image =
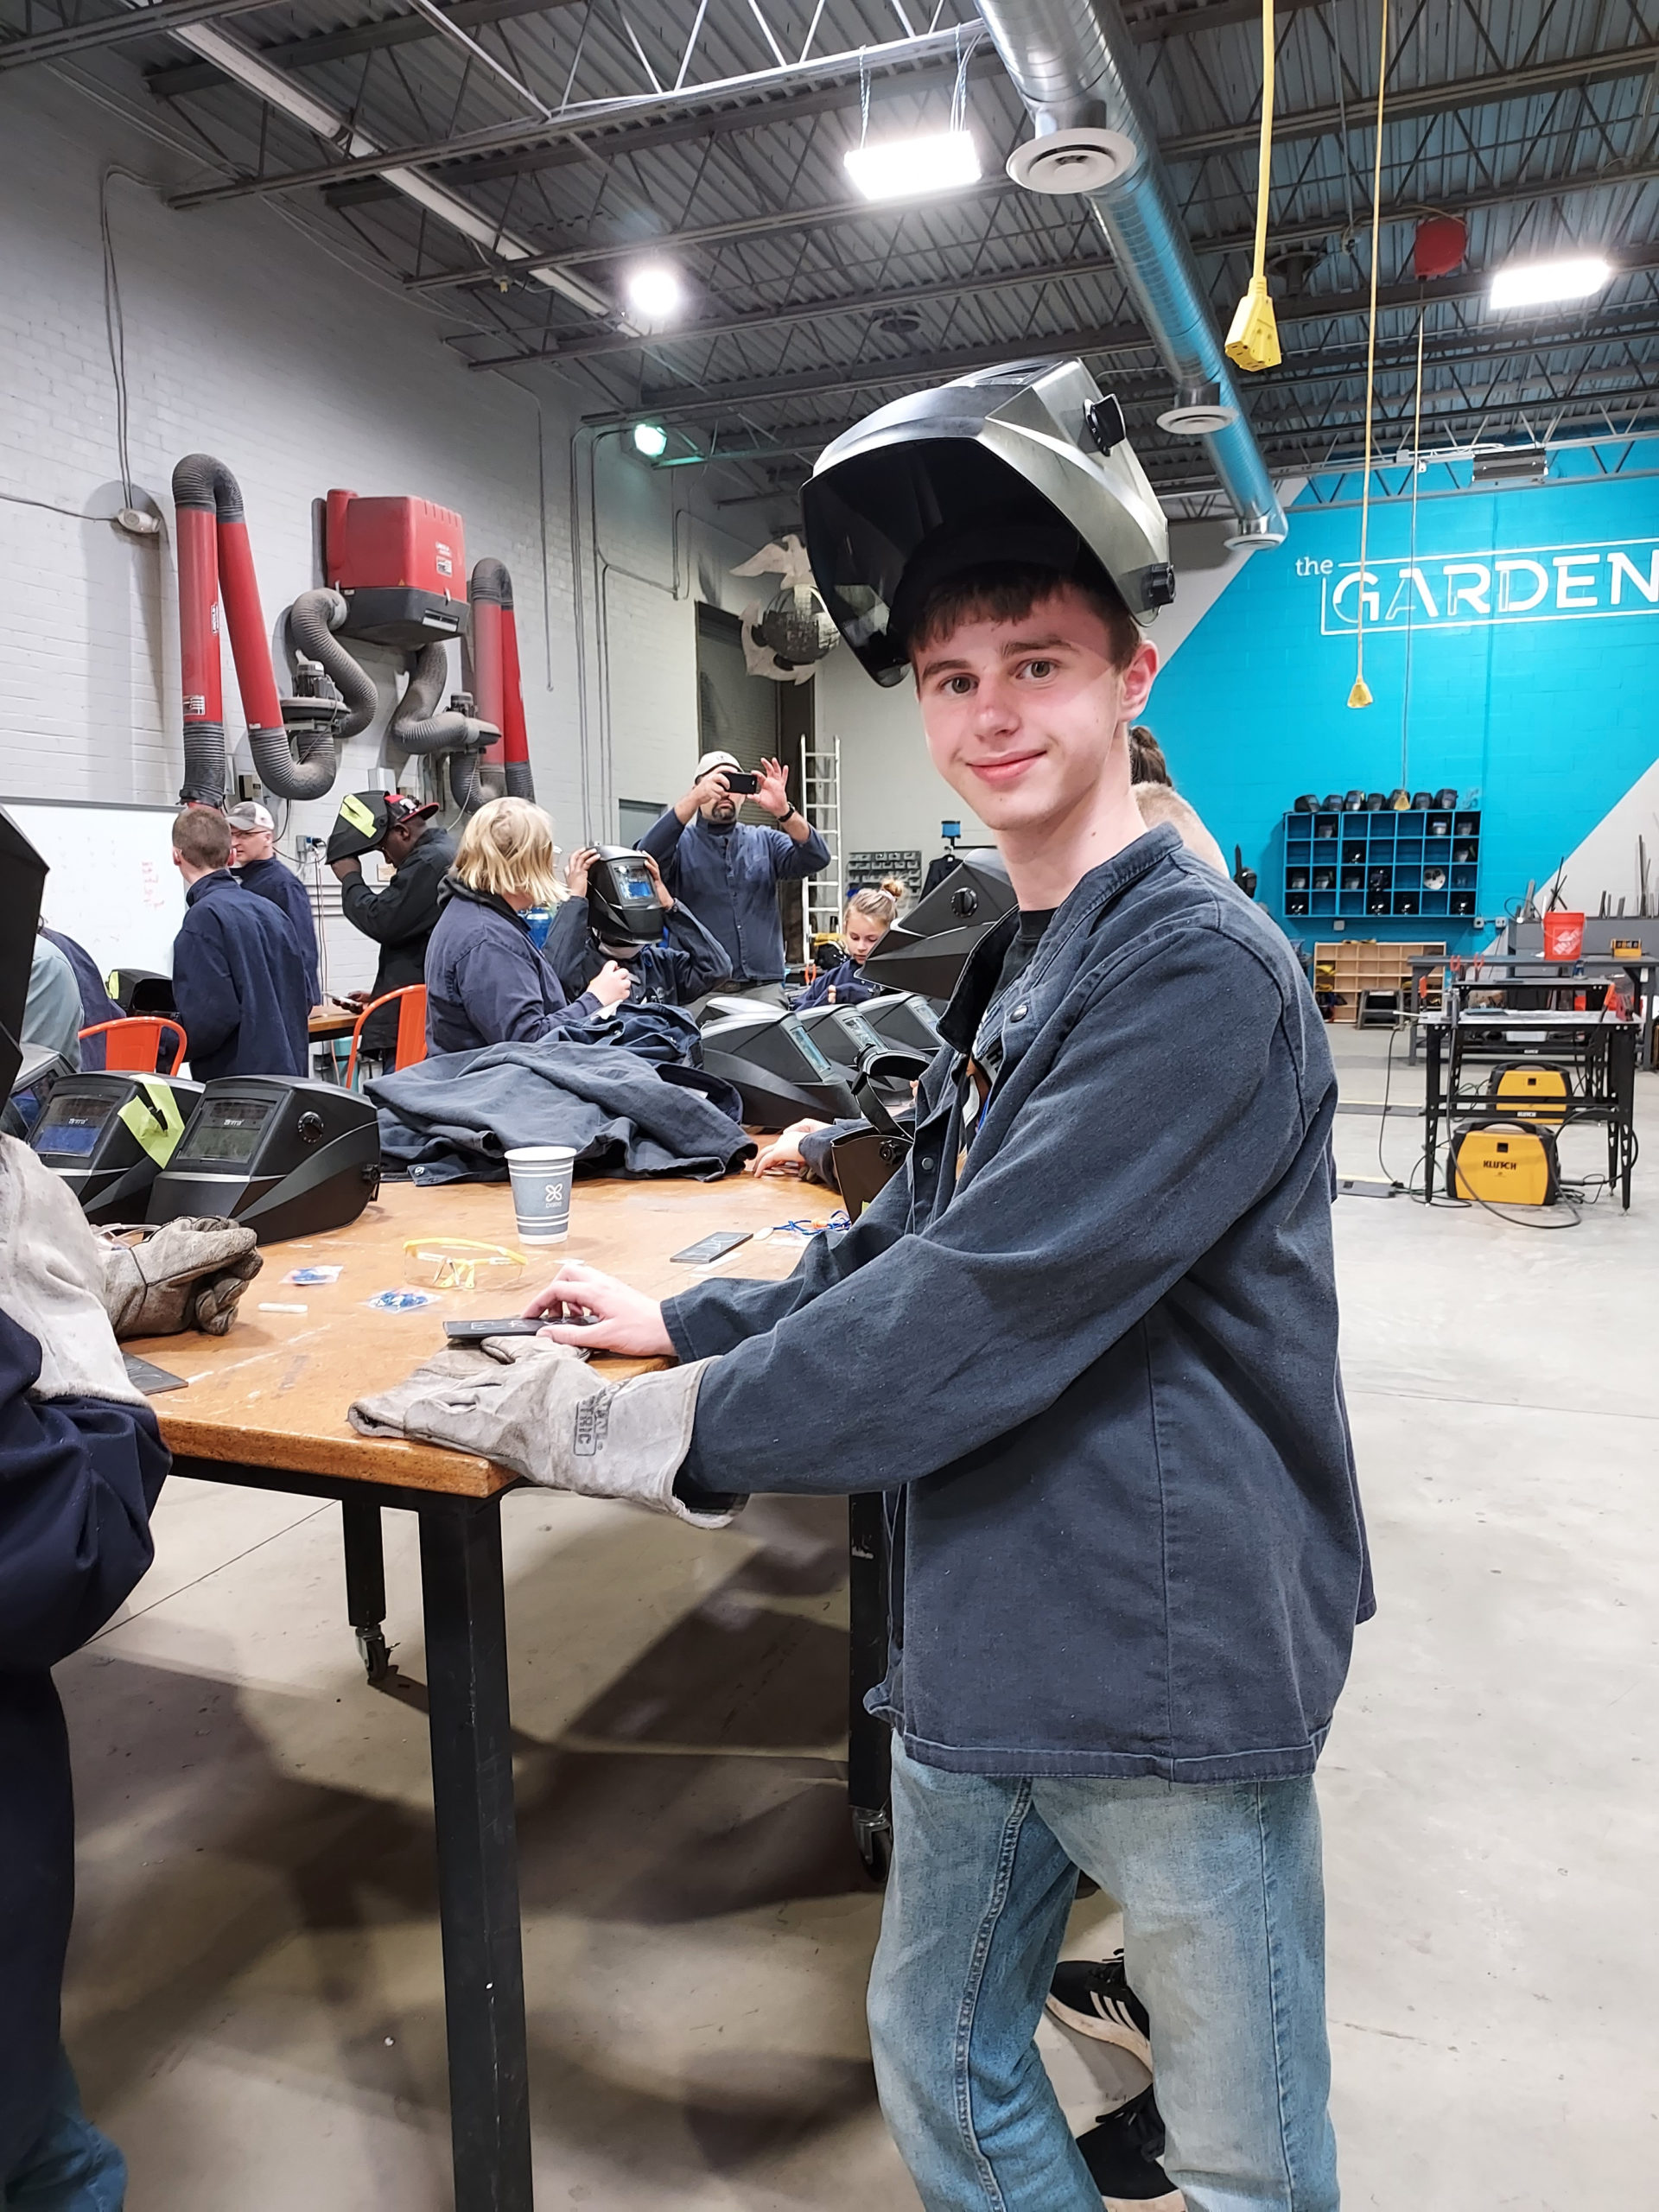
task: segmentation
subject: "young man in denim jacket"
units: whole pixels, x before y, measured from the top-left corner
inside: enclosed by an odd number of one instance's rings
[[[1020,904],[971,957],[942,1027],[949,1044],[924,1079],[908,1165],[849,1231],[817,1238],[785,1283],[712,1279],[663,1303],[573,1263],[536,1300],[560,1344],[677,1357],[679,1366],[615,1385],[557,1357],[521,1362],[505,1389],[429,1400],[409,1430],[500,1455],[539,1481],[709,1519],[753,1491],[856,1491],[880,1469],[891,1489],[894,1564],[891,1671],[875,1701],[894,1727],[892,1869],[868,2006],[882,2106],[929,2212],[1096,2212],[1101,2196],[1055,2100],[1033,2041],[1081,1867],[1122,1905],[1128,1978],[1147,2009],[1169,2177],[1192,2212],[1335,2212],[1319,1824],[1312,1776],[1371,1594],[1338,1360],[1330,1142],[1337,1088],[1321,1021],[1287,945],[1269,920],[1165,827],[1147,830],[1131,798],[1128,731],[1144,712],[1157,661],[1132,616],[1169,595],[1161,516],[1126,447],[1099,458],[1087,375],[1076,364],[1014,370],[894,404],[828,450],[805,496],[815,573],[849,644],[879,676],[912,668],[933,764],[996,836]]]

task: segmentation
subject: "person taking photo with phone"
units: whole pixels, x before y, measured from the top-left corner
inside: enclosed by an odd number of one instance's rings
[[[781,1002],[785,960],[778,883],[815,876],[830,864],[830,854],[823,839],[788,798],[786,771],[775,758],[761,761],[756,788],[747,791],[741,765],[730,752],[711,751],[698,760],[695,784],[640,837],[640,849],[655,861],[667,888],[726,950],[733,976],[720,988],[735,992],[766,987]],[[741,823],[738,818],[741,798],[749,795],[776,826]]]

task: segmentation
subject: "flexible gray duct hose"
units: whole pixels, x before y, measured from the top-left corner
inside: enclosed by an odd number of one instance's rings
[[[456,752],[449,758],[449,781],[452,798],[463,817],[470,816],[492,799],[504,795],[504,790],[514,796],[533,796],[525,792],[510,793],[510,775],[504,780],[501,765],[484,762],[477,753]]]
[[[250,750],[260,783],[267,791],[286,799],[311,799],[325,796],[334,785],[338,768],[334,741],[326,727],[297,731],[249,729]]]
[[[298,595],[288,614],[288,634],[294,648],[321,664],[344,699],[347,709],[346,718],[333,732],[337,744],[358,734],[372,722],[378,704],[375,686],[364,670],[333,633],[347,618],[346,602],[340,594],[331,589],[315,589]]]
[[[422,648],[403,697],[392,717],[390,735],[405,752],[427,754],[456,752],[476,753],[499,735],[493,726],[453,711],[434,712],[448,681],[448,658],[443,643],[435,640]]]

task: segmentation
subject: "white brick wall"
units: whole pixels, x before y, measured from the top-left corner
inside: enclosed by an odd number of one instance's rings
[[[505,561],[514,578],[531,746],[538,791],[564,826],[581,827],[573,593],[568,514],[569,441],[576,412],[556,384],[546,385],[546,626],[536,398],[500,378],[469,374],[441,342],[444,322],[358,277],[257,202],[175,214],[154,193],[117,181],[111,202],[124,313],[133,480],[168,521],[163,540],[135,544],[107,524],[0,503],[0,588],[10,611],[10,645],[0,667],[0,794],[167,802],[182,772],[170,469],[182,453],[202,449],[223,458],[241,483],[267,623],[316,581],[314,504],[331,486],[424,495],[464,516],[469,563],[487,552]],[[185,174],[181,162],[42,72],[31,70],[0,83],[0,490],[103,515],[121,505],[113,383],[105,341],[98,178],[111,161],[167,182]],[[382,755],[379,723],[351,746],[338,790],[368,782]],[[284,844],[332,821],[337,799],[293,808]],[[370,947],[346,928],[334,981],[359,982]],[[395,657],[364,649],[388,713],[397,690]],[[229,651],[224,658],[227,727],[242,727]],[[626,658],[648,659],[630,637]]]

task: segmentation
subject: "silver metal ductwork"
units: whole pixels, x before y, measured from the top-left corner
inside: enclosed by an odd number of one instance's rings
[[[1036,135],[1009,160],[1008,173],[1024,189],[1085,196],[1176,388],[1163,427],[1201,438],[1238,516],[1233,543],[1250,548],[1281,543],[1287,533],[1285,516],[1244,414],[1128,60],[1133,46],[1115,0],[977,0],[979,12],[1033,121]]]

